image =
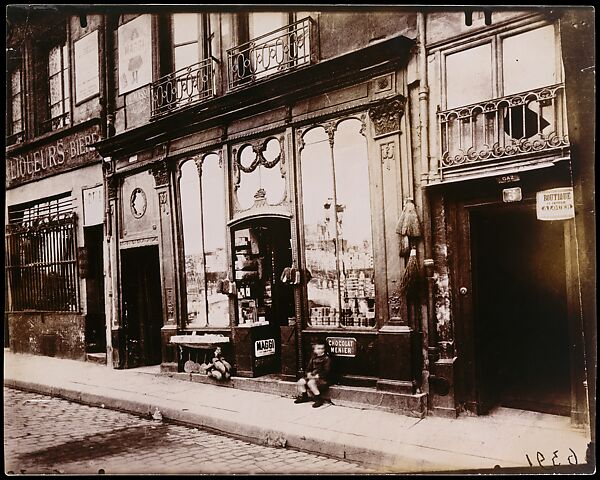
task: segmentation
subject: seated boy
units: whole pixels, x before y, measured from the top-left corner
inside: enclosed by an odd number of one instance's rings
[[[305,376],[296,382],[300,393],[293,403],[302,403],[310,401],[307,391],[307,388],[314,397],[313,408],[317,408],[323,405],[324,401],[321,396],[321,390],[328,386],[331,372],[331,359],[326,352],[326,347],[325,342],[319,341],[313,344],[313,353],[307,366]]]

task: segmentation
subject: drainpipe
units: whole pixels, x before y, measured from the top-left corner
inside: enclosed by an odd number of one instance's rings
[[[431,216],[430,211],[429,192],[424,188],[428,182],[430,169],[429,148],[429,91],[427,75],[426,40],[426,14],[418,11],[417,16],[418,39],[419,101],[419,123],[420,145],[421,182],[423,214],[423,233],[425,260],[424,264],[427,281],[427,321],[422,324],[423,337],[422,341],[423,357],[422,386],[425,392],[429,393],[430,387],[429,378],[430,374],[429,353],[431,349],[430,345],[435,345],[435,330],[434,281]],[[427,402],[431,401],[430,395]]]

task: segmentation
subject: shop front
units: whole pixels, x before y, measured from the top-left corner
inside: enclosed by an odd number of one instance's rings
[[[101,157],[88,147],[102,136],[96,120],[82,123],[68,130],[58,131],[32,142],[15,146],[8,151],[6,160],[5,261],[5,317],[8,322],[9,347],[16,352],[52,356],[82,360],[89,354],[105,355],[107,343],[104,303],[104,258],[103,237],[104,194]]]
[[[424,413],[426,396],[421,391],[422,352],[421,335],[424,295],[407,296],[404,275],[410,249],[422,256],[420,238],[402,239],[397,232],[398,217],[415,194],[410,146],[411,129],[404,109],[407,99],[404,70],[379,75],[357,84],[296,100],[286,106],[242,118],[231,118],[229,122],[113,159],[114,173],[108,177],[113,214],[111,246],[119,271],[113,280],[114,292],[120,292],[113,329],[114,366],[125,367],[160,363],[162,370],[200,372],[211,355],[197,338],[205,335],[207,345],[220,345],[225,358],[233,365],[234,375],[245,377],[271,377],[294,381],[302,374],[315,340],[326,340],[336,361],[337,379],[343,385],[366,387],[404,397],[405,407]],[[196,337],[185,342],[185,335]],[[409,250],[402,244],[410,240]]]

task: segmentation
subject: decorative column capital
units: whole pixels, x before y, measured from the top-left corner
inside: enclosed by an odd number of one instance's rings
[[[170,182],[170,173],[169,166],[167,162],[163,160],[153,164],[150,170],[152,175],[154,176],[155,184],[156,187],[168,186]]]
[[[108,201],[115,200],[116,200],[118,192],[119,184],[119,178],[115,176],[109,176],[106,181],[107,193],[107,195]]]
[[[401,95],[396,95],[398,96],[384,99],[373,105],[369,110],[369,116],[374,126],[376,137],[386,135],[400,131],[400,121],[404,113],[404,109],[406,102],[406,98]]]

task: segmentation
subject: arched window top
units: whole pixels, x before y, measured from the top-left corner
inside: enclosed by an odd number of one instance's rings
[[[336,137],[336,133],[341,126],[342,131],[347,131],[346,125],[351,124],[358,126],[357,130],[361,135],[366,136],[366,114],[360,113],[358,114],[329,120],[302,128],[297,130],[297,136],[298,150],[301,151],[308,144],[328,140],[332,146],[335,141],[345,141],[342,138]]]

